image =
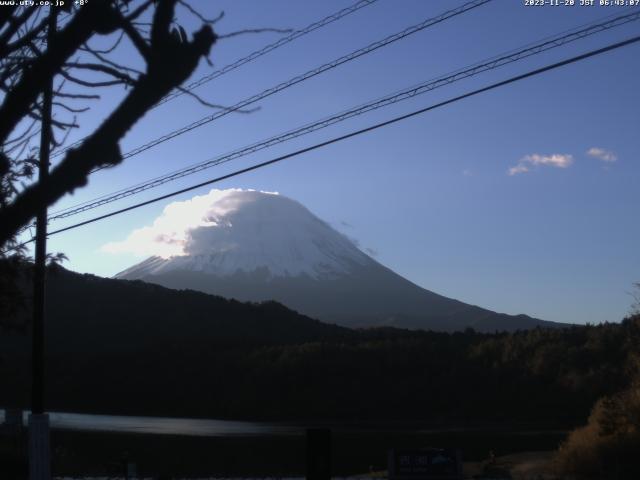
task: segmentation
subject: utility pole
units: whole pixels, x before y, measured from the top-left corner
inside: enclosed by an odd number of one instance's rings
[[[41,207],[36,216],[35,266],[33,290],[32,360],[32,397],[31,414],[29,418],[29,480],[51,480],[50,440],[49,417],[45,412],[44,403],[45,366],[44,357],[44,322],[47,238],[47,207],[44,198],[40,201]],[[51,75],[42,95],[42,112],[39,167],[39,183],[46,187],[48,181],[49,171],[50,149],[52,134],[51,130],[53,86],[53,75]],[[47,50],[50,50],[57,26],[57,11],[54,5],[50,6],[47,39]]]

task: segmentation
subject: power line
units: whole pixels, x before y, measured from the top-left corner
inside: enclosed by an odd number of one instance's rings
[[[190,91],[221,76],[226,74],[270,52],[314,31],[330,24],[378,1],[379,0],[359,0],[354,4],[345,8],[290,34],[247,55],[189,84],[181,90],[177,90],[163,97],[153,108],[157,107],[184,94],[184,91]],[[52,154],[52,158],[58,156],[65,152],[82,144],[87,137],[81,139]]]
[[[539,68],[452,98],[362,129],[319,143],[231,173],[212,179],[139,203],[50,232],[49,235],[54,235],[67,231],[136,209],[184,193],[277,163],[326,146],[375,130],[379,129],[462,100],[513,83],[571,64],[635,43],[640,42],[640,36],[636,36],[619,42]],[[31,242],[32,239],[1,253],[5,254],[9,251],[17,249]]]
[[[547,37],[544,42],[519,50],[513,50],[509,53],[494,57],[481,63],[477,63],[441,77],[418,85],[354,108],[285,133],[242,148],[235,151],[147,181],[76,205],[56,212],[49,220],[64,218],[144,191],[174,180],[232,160],[334,124],[353,117],[406,99],[471,76],[511,63],[602,31],[640,19],[640,12],[618,17],[606,22],[594,25],[561,37]]]
[[[350,53],[306,72],[243,100],[214,114],[206,116],[190,124],[173,131],[135,148],[123,154],[122,159],[130,158],[158,145],[234,112],[239,111],[257,102],[293,86],[381,48],[425,29],[488,3],[493,0],[473,0],[458,7],[428,19]],[[94,173],[108,167],[98,167],[90,173]]]
[[[299,38],[311,32],[336,21],[362,8],[371,5],[378,0],[360,0],[354,4],[306,27],[276,41],[220,69],[202,77],[198,80],[189,84],[182,90],[176,90],[164,97],[156,106],[158,106],[184,94],[184,90],[190,91],[221,76],[274,50]]]
[[[542,41],[518,50],[512,50],[508,53],[500,55],[406,89],[312,123],[220,156],[215,157],[191,166],[109,194],[82,203],[54,213],[49,220],[66,218],[151,189],[175,180],[236,159],[319,130],[346,120],[401,101],[406,100],[460,80],[512,63],[603,31],[640,19],[640,11],[630,14],[616,17],[607,21],[591,25],[561,36],[547,37]]]

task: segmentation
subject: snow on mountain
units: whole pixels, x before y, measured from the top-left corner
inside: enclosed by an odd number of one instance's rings
[[[256,191],[228,190],[205,211],[200,219],[200,226],[188,229],[182,247],[182,254],[164,258],[156,256],[120,273],[116,277],[121,278],[161,274],[176,270],[183,270],[223,276],[266,268],[272,276],[294,277],[304,275],[314,278],[329,278],[349,273],[354,267],[370,264],[373,260],[357,248],[351,241],[318,218],[298,202],[277,194]]]

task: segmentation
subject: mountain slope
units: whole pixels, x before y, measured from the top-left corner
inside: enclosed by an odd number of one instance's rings
[[[352,334],[348,329],[323,323],[296,313],[275,302],[256,304],[243,303],[194,291],[179,291],[137,281],[127,281],[103,278],[88,274],[80,274],[57,267],[48,273],[46,298],[47,318],[47,349],[50,354],[73,352],[142,352],[162,347],[170,351],[188,351],[207,350],[220,346],[228,348],[238,345],[248,346],[257,345],[294,344],[340,338]],[[12,341],[22,338],[28,343],[29,336],[16,336]],[[31,313],[24,310],[23,314],[27,320]]]
[[[201,212],[200,223],[187,231],[178,254],[165,258],[154,256],[116,275],[120,279],[138,279],[176,289],[186,288],[245,301],[275,300],[306,315],[325,321],[351,327],[390,325],[403,328],[453,331],[471,327],[479,331],[512,330],[559,325],[522,315],[514,316],[501,314],[439,295],[416,285],[383,266],[357,248],[351,241],[318,218],[299,203],[280,195],[252,191],[226,190]]]

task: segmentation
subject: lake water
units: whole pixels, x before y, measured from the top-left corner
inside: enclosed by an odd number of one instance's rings
[[[300,427],[273,423],[201,419],[153,417],[102,415],[50,412],[49,414],[51,427],[55,429],[64,429],[128,433],[160,434],[198,436],[262,436],[285,435],[302,435],[305,431]],[[5,411],[0,410],[0,423],[4,422]],[[26,426],[27,423],[28,412],[24,412],[23,419]]]
[[[337,432],[407,432],[427,434],[440,434],[466,432],[501,432],[501,428],[429,428],[410,422],[363,422],[351,423],[337,422],[315,423],[311,425],[207,419],[106,415],[49,412],[50,424],[53,429],[128,433],[177,435],[210,437],[257,436],[293,436],[304,435],[307,428],[329,428]],[[511,435],[524,436],[547,434],[566,434],[566,430],[545,430],[530,429],[519,431],[508,430]],[[4,422],[5,412],[0,408],[0,425]],[[23,421],[26,426],[29,412],[24,412]]]

